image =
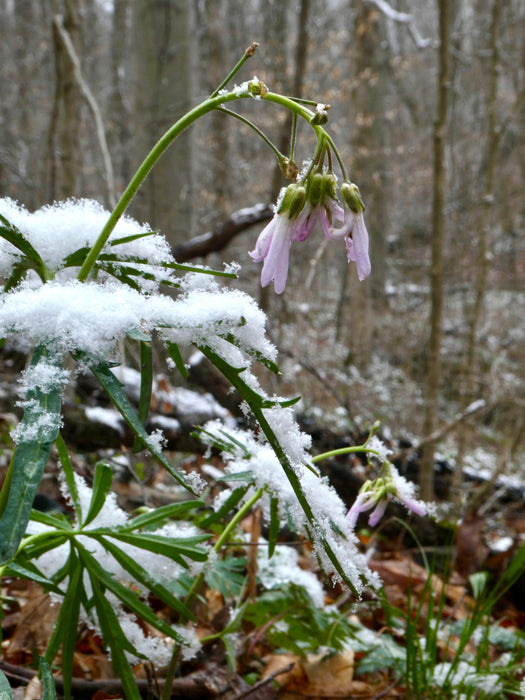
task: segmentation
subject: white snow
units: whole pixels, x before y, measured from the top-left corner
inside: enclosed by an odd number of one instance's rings
[[[94,407],[85,407],[85,415],[90,422],[98,423],[111,428],[122,435],[124,432],[123,422],[120,414],[115,410],[96,406]]]

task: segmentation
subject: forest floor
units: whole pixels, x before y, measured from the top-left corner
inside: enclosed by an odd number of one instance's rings
[[[457,528],[453,546],[440,548],[447,564],[430,572],[415,559],[422,559],[417,547],[405,545],[403,536],[393,538],[367,532],[361,534],[362,548],[370,557],[370,567],[379,573],[383,582],[382,598],[369,590],[360,602],[339,587],[324,581],[325,605],[333,607],[355,627],[355,639],[350,638],[336,653],[324,644],[314,651],[315,642],[304,652],[294,639],[288,646],[269,634],[283,614],[275,614],[270,604],[257,622],[244,620],[236,634],[236,661],[234,669],[229,663],[222,642],[205,645],[197,658],[182,665],[174,685],[173,697],[263,700],[274,698],[407,698],[406,684],[398,664],[408,641],[406,618],[412,616],[415,621],[414,628],[423,640],[434,622],[442,627],[437,658],[441,663],[454,658],[461,634],[461,625],[467,623],[477,605],[466,572],[479,553],[471,550],[479,546],[479,533],[471,528]],[[12,684],[16,698],[27,700],[40,697],[41,690],[32,667],[35,650],[42,656],[51,636],[59,608],[37,584],[15,579],[1,581],[4,608],[2,654],[0,666]],[[111,663],[98,636],[87,627],[80,629],[74,655],[73,697],[119,698],[119,682],[114,679]],[[234,601],[225,594],[224,586],[214,587],[206,586],[201,592],[203,603],[197,605],[197,633],[200,638],[216,634],[227,625]],[[496,635],[488,650],[494,664],[508,651],[509,640],[516,642],[525,623],[525,606],[517,604],[507,595],[493,612],[491,624],[507,633],[507,637]],[[158,469],[146,487],[133,482],[115,482],[120,506],[133,511],[146,492],[148,504],[162,504],[166,501],[168,476]],[[162,685],[163,669],[142,663],[134,668],[145,696],[154,697]],[[283,545],[296,549],[300,567],[321,576],[307,543],[288,539]],[[510,550],[497,556],[493,551],[491,564],[492,578],[501,575],[508,561]],[[62,500],[52,468],[48,473],[46,495]],[[243,559],[242,546],[237,553],[243,563],[235,573],[247,577],[252,576],[249,560]],[[240,526],[248,533],[261,526],[249,516]],[[186,467],[199,470],[206,460],[189,458]],[[473,634],[464,653],[475,654],[478,642]],[[517,530],[525,531],[525,519],[515,523]],[[263,592],[258,589],[252,594],[256,599]],[[60,677],[58,672],[57,687],[60,694]],[[458,550],[463,558],[458,567]],[[170,611],[165,611],[166,619],[170,620]]]
[[[244,590],[244,583],[257,580],[257,561],[240,540],[225,555],[226,564],[213,586],[208,580],[195,607],[198,638],[216,637],[228,626],[232,612],[243,599],[253,603],[251,616],[243,617],[232,638],[234,651],[217,639],[207,642],[195,659],[181,663],[173,687],[172,697],[261,700],[311,698],[410,698],[408,689],[415,667],[428,676],[428,697],[445,697],[431,694],[435,666],[456,660],[460,646],[462,658],[475,658],[484,643],[484,664],[499,668],[511,650],[525,661],[525,596],[517,585],[481,621],[490,634],[483,642],[474,626],[465,641],[464,634],[478,607],[472,575],[482,570],[489,571],[488,586],[503,576],[525,533],[523,498],[495,504],[490,515],[475,515],[460,526],[447,526],[439,544],[412,520],[407,519],[408,528],[398,527],[395,513],[374,533],[365,528],[360,531],[361,547],[368,557],[370,568],[379,574],[384,584],[380,593],[367,589],[361,601],[323,577],[308,543],[285,532],[280,544],[297,552],[297,566],[315,575],[323,585],[326,616],[290,586],[281,586],[278,591],[266,590],[259,583]],[[34,654],[43,655],[52,633],[59,607],[37,584],[19,579],[3,578],[1,592],[3,605],[1,669],[12,685],[15,700],[40,698],[42,690],[33,667]],[[74,698],[121,698],[121,690],[99,636],[86,626],[80,629],[74,653]],[[174,482],[163,470],[146,463],[144,481],[135,478],[126,467],[113,485],[120,507],[130,513],[140,506],[158,506],[170,501]],[[208,501],[215,496],[214,479],[223,467],[219,457],[177,450],[169,457],[187,472],[196,471],[209,482]],[[165,670],[144,662],[133,668],[144,697],[159,697]],[[68,508],[60,492],[56,454],[47,467],[41,491],[54,507]],[[79,452],[72,459],[78,471],[89,481],[98,455]],[[255,513],[240,523],[247,540],[256,543],[263,526]],[[102,454],[116,465],[134,460],[130,447],[122,446]],[[435,648],[428,667],[409,650],[418,643],[420,655],[431,641]],[[173,613],[152,598],[148,601],[172,624]],[[5,471],[11,455],[6,432],[1,470]],[[338,619],[346,632],[338,635],[333,631],[334,619]],[[61,684],[58,655],[56,685],[60,696]],[[14,418],[5,412],[1,416],[6,427]],[[159,634],[144,622],[145,634]],[[523,673],[519,666],[513,677],[520,681]],[[507,692],[496,697],[519,697]],[[409,537],[411,526],[418,533]]]

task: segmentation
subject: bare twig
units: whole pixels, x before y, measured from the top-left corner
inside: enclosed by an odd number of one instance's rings
[[[409,32],[415,44],[418,49],[423,49],[433,45],[433,39],[429,38],[423,38],[417,29],[414,22],[413,15],[395,10],[386,0],[369,0],[367,1],[373,4],[389,19],[396,22],[406,24]]]
[[[483,399],[472,403],[464,410],[456,415],[454,418],[443,426],[421,439],[414,447],[415,450],[419,449],[425,445],[439,441],[452,430],[465,420],[475,415],[483,410],[487,410],[494,407],[494,404],[487,404]]]
[[[258,682],[252,686],[248,689],[235,696],[232,700],[241,700],[245,698],[249,698],[253,694],[266,685],[270,683],[277,677],[292,670],[296,662],[292,662],[286,666],[278,669],[262,680]]]

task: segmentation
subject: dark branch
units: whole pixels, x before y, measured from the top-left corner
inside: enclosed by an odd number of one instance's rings
[[[214,230],[195,237],[173,248],[173,254],[177,262],[182,263],[187,262],[197,257],[204,257],[213,252],[217,252],[224,249],[234,237],[241,233],[251,226],[269,220],[272,216],[274,211],[272,205],[259,203],[251,207],[243,208],[233,213],[230,218],[221,224]]]

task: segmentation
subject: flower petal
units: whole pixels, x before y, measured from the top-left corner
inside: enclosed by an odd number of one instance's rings
[[[289,253],[292,240],[291,236],[292,230],[292,222],[287,218],[281,217],[279,223],[276,227],[264,261],[261,277],[261,286],[266,287],[273,279],[276,294],[283,293],[286,285],[289,263]]]
[[[369,255],[369,238],[362,212],[355,214],[351,212],[354,220],[351,235],[352,237],[347,239],[347,257],[349,261],[355,261],[357,266],[358,277],[361,282],[371,274],[371,265]]]

